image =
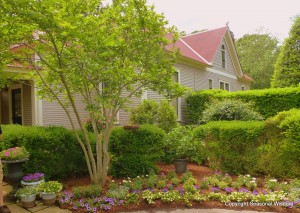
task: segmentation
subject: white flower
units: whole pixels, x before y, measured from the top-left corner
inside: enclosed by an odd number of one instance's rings
[[[250,177],[250,175],[248,174],[245,176]]]
[[[256,180],[255,176],[254,178],[253,176],[252,180]]]
[[[115,181],[114,180],[110,181],[114,183]]]
[[[268,181],[273,182],[277,182],[277,180],[275,179],[271,179]]]

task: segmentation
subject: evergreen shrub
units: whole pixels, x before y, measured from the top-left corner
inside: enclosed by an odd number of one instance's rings
[[[110,152],[112,156],[110,168],[110,174],[115,177],[135,177],[139,175],[144,175],[148,174],[152,170],[156,170],[155,163],[159,162],[163,154],[163,139],[165,134],[164,130],[163,130],[156,126],[152,125],[142,125],[139,129],[133,130],[126,130],[122,127],[117,127],[113,129],[110,139]]]
[[[259,158],[257,149],[263,140],[265,125],[263,121],[214,121],[195,128],[194,132],[195,136],[201,141],[204,140],[205,142],[208,159],[210,167],[224,172],[236,174],[252,173],[255,172]]]
[[[203,113],[207,106],[213,103],[212,100],[220,100],[227,99],[240,100],[246,103],[252,103],[255,111],[259,113],[265,118],[267,118],[275,115],[279,112],[287,110],[294,108],[300,108],[300,87],[293,87],[289,88],[278,88],[274,89],[254,90],[231,92],[220,90],[210,90],[196,91],[191,95],[187,97],[187,115],[190,123],[197,124],[200,119],[202,119]]]
[[[1,150],[16,146],[24,146],[30,154],[29,162],[27,161],[24,168],[26,173],[43,172],[45,175],[46,179],[58,179],[79,174],[86,174],[87,169],[83,152],[76,138],[72,132],[63,127],[34,127],[15,125],[2,125],[3,129],[3,140],[1,143]]]

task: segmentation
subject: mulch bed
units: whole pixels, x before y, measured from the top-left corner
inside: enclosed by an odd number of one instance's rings
[[[273,205],[269,207],[267,206],[262,206],[258,207],[256,206],[252,206],[248,202],[248,206],[238,207],[233,207],[227,206],[223,203],[215,201],[207,201],[198,203],[194,202],[191,208],[208,209],[216,208],[221,209],[230,209],[238,211],[247,210],[259,211],[264,212],[268,211],[269,212],[294,213],[300,213],[300,209],[294,208],[296,207],[291,208],[287,208]],[[162,209],[168,211],[172,209],[187,209],[186,205],[182,202],[183,203],[175,202],[166,204],[157,200],[154,204],[149,204],[142,200],[138,205],[120,206],[116,206],[107,212],[122,212],[142,210],[149,211],[157,210]],[[191,171],[196,179],[200,181],[203,178],[214,174],[214,170],[211,169],[205,166],[200,166],[189,162],[188,167],[188,171]],[[88,185],[91,183],[88,175],[83,177],[75,177],[64,180],[62,182],[67,190],[73,187]],[[174,166],[166,164],[157,164],[160,169],[160,173],[164,173],[167,174],[169,170],[174,170]],[[86,212],[84,211],[75,211],[70,207],[66,207],[74,212]],[[103,189],[107,189],[107,183]],[[231,177],[235,178],[234,176]],[[111,177],[108,178],[111,179]]]

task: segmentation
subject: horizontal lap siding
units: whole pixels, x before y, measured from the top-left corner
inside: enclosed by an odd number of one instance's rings
[[[119,125],[124,126],[129,124],[129,118],[130,110],[133,108],[139,106],[141,102],[141,98],[137,97],[133,97],[130,102],[126,108],[120,110],[119,113]],[[126,96],[130,94],[129,93],[128,91],[123,91],[122,96]]]
[[[63,126],[70,129],[72,128],[68,117],[63,109],[56,101],[50,102],[43,100],[42,106],[43,118],[43,125],[46,126]],[[85,109],[85,103],[82,102],[79,96],[79,95],[75,97],[77,98],[75,101],[81,120],[84,120],[89,117],[87,112]],[[79,129],[79,125],[77,121],[76,117],[74,113],[70,113],[73,121],[77,129],[78,127]]]
[[[222,71],[225,73],[236,75],[232,60],[225,41],[223,40],[215,54],[212,64],[213,64],[215,70],[216,69]],[[222,53],[221,46],[224,45],[225,47],[225,70],[222,66]]]

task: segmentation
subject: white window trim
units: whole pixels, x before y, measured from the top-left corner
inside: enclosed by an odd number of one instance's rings
[[[229,82],[221,80],[219,80],[219,89],[222,89],[220,87],[220,83],[223,82],[224,83],[224,90],[227,90],[225,88],[227,87],[225,85],[228,84],[229,88],[228,92],[229,91],[231,91],[231,87]]]
[[[142,90],[141,102],[144,102],[142,101],[148,99],[148,91],[144,88],[140,89]]]

